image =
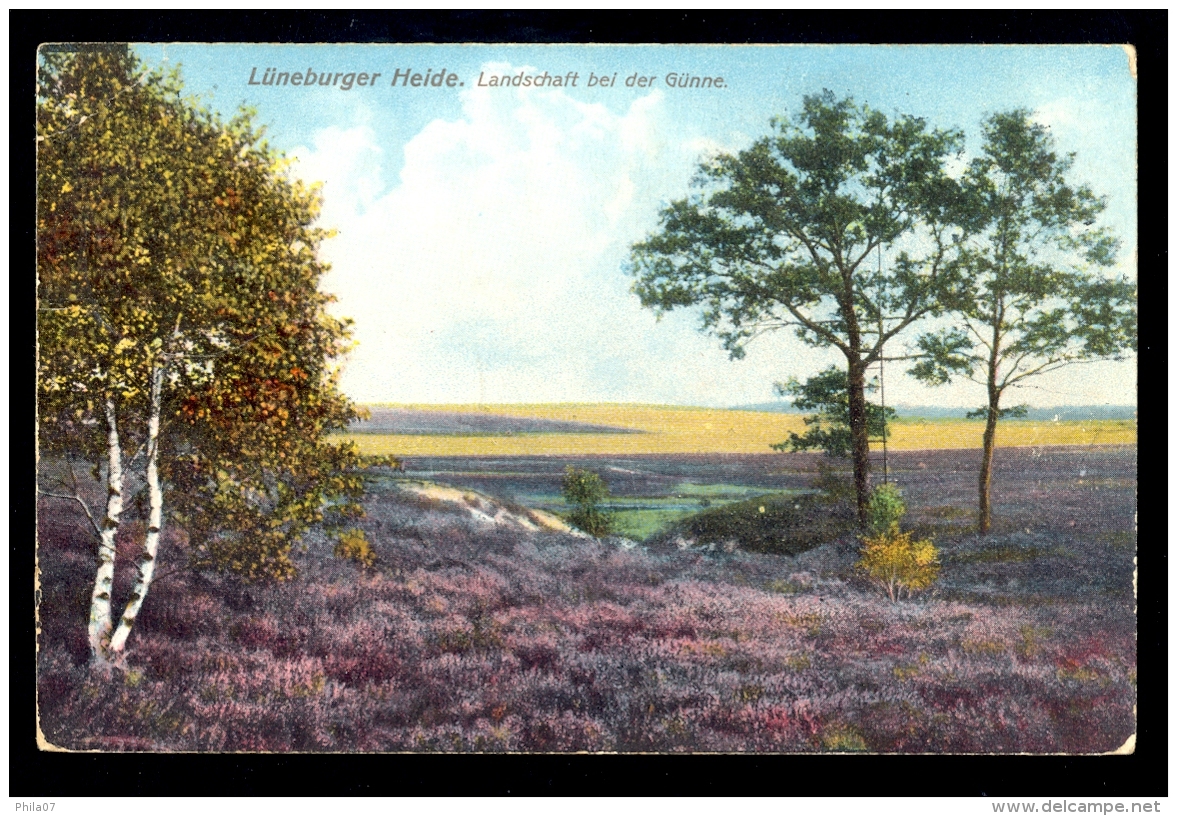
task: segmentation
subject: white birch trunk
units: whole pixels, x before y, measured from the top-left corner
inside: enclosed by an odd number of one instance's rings
[[[97,573],[91,599],[90,616],[88,631],[92,658],[98,661],[105,661],[112,627],[111,612],[111,596],[114,576],[116,547],[115,540],[123,507],[123,487],[122,454],[117,424],[117,415],[113,399],[108,397],[105,402],[105,414],[108,431],[108,463],[106,512],[101,525]]]
[[[149,515],[145,541],[137,566],[137,577],[125,610],[110,642],[110,652],[114,655],[121,655],[136,618],[152,582],[161,532],[163,496],[158,469],[158,447],[164,366],[157,362],[152,369],[150,414],[148,422],[146,478],[149,495]]]

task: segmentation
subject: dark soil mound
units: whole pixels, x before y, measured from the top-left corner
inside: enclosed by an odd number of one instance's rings
[[[769,494],[696,514],[676,524],[650,542],[654,546],[684,541],[701,544],[717,544],[752,552],[794,556],[857,531],[853,507],[846,503],[831,503],[818,496]]]

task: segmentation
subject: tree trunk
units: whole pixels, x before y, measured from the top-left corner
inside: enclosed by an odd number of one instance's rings
[[[105,415],[108,432],[107,498],[105,515],[101,525],[96,578],[91,598],[88,632],[92,660],[105,663],[112,629],[111,614],[111,597],[115,565],[116,545],[115,540],[123,507],[123,484],[122,455],[117,423],[117,415],[113,399],[108,397],[105,402]]]
[[[848,370],[849,388],[848,401],[855,489],[858,515],[860,522],[865,523],[867,518],[870,488],[869,467],[869,434],[865,395],[865,367],[855,361],[851,361]]]
[[[989,532],[991,524],[990,493],[991,473],[995,439],[995,433],[999,412],[998,404],[991,400],[987,413],[986,425],[983,437],[983,454],[979,477],[979,500],[978,527],[979,533],[983,535]]]
[[[1003,388],[998,385],[998,366],[1001,337],[1000,322],[1003,313],[1002,303],[999,299],[994,306],[995,321],[987,370],[987,391],[988,401],[986,417],[986,425],[983,437],[983,452],[979,477],[978,532],[982,535],[988,534],[991,526],[990,488],[996,426],[1000,415],[1000,404]]]
[[[130,597],[110,644],[110,652],[115,655],[122,655],[126,642],[152,581],[161,531],[163,498],[158,469],[158,444],[164,370],[162,364],[156,364],[152,371],[150,413],[148,423],[146,479],[149,496],[149,515],[145,541],[137,566],[137,578]]]

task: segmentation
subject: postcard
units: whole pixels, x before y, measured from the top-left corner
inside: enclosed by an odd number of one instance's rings
[[[1134,751],[1136,723],[1137,268],[1136,52],[1123,46],[306,45],[139,43],[42,45],[37,58],[38,744],[48,752],[1108,754]]]

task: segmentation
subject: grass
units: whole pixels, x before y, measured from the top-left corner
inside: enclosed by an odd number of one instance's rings
[[[803,417],[794,414],[638,404],[570,403],[564,404],[442,405],[401,405],[396,407],[420,410],[455,411],[525,417],[616,426],[643,432],[634,434],[582,434],[532,433],[507,436],[461,435],[349,434],[363,453],[408,456],[471,456],[631,454],[769,453],[771,446],[804,429]],[[1006,420],[998,425],[997,442],[999,446],[1130,444],[1137,440],[1134,420],[1085,420],[1068,421]],[[893,450],[980,447],[983,425],[981,420],[896,420],[888,446]]]
[[[600,504],[600,509],[609,513],[613,520],[613,533],[630,539],[644,541],[696,514],[765,494],[764,488],[746,485],[728,484],[699,484],[681,481],[665,496],[635,496],[613,495]],[[529,506],[551,511],[566,518],[572,509],[560,495],[555,493],[532,493],[515,496]],[[780,491],[773,495],[780,497],[797,496],[797,491]]]
[[[630,539],[643,541],[697,513],[743,500],[750,496],[763,494],[765,489],[751,486],[727,484],[694,484],[685,482],[677,485],[668,496],[611,496],[600,505],[600,509],[609,513],[613,520],[613,533]],[[572,508],[557,494],[531,494],[520,498],[531,506],[554,512],[566,518]],[[782,491],[780,495],[795,495],[790,491]]]
[[[652,509],[633,509],[610,511],[613,521],[613,531],[617,534],[633,540],[642,541],[684,518],[688,517],[698,511],[691,509]]]

